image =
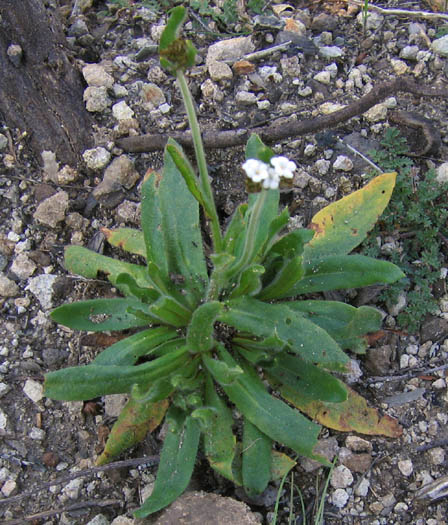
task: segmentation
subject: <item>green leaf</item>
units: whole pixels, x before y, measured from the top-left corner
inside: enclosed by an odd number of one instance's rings
[[[130,253],[141,256],[146,258],[147,254],[142,231],[130,228],[123,228],[125,227],[116,229],[101,228],[102,233],[105,235],[107,241],[112,245],[120,248]]]
[[[196,309],[193,315],[187,331],[187,342],[191,353],[204,352],[210,350],[214,345],[215,341],[213,336],[215,320],[222,309],[223,305],[216,301],[211,301],[203,304]]]
[[[216,359],[211,359],[208,354],[203,354],[202,357],[204,363],[217,382],[222,385],[230,385],[234,383],[237,377],[241,376],[243,374],[243,370],[238,365],[230,366],[222,360]]]
[[[117,287],[123,288],[126,287],[129,293],[128,295],[132,295],[133,296],[142,302],[146,304],[154,301],[159,298],[160,294],[156,289],[150,288],[145,287],[145,288],[139,286],[133,277],[126,273],[117,275],[116,282]]]
[[[313,447],[316,445],[320,427],[312,422],[278,399],[268,394],[263,383],[252,368],[245,366],[243,362],[237,363],[221,344],[219,350],[219,356],[227,366],[232,368],[241,367],[245,373],[235,378],[232,384],[226,384],[221,381],[213,362],[217,361],[203,354],[204,363],[215,379],[220,384],[227,395],[237,408],[249,421],[270,438],[292,449],[300,454],[320,461],[325,464],[329,463],[325,459],[313,453]]]
[[[337,403],[347,400],[347,391],[342,383],[335,378],[330,374],[307,362],[299,357],[286,354],[283,354],[276,357],[273,364],[262,366],[274,379],[298,392],[306,398]]]
[[[266,488],[271,478],[271,460],[272,440],[262,432],[246,418],[244,418],[243,443],[242,466],[243,485],[245,490],[249,497],[253,497],[262,493]]]
[[[170,403],[166,400],[156,403],[141,403],[131,398],[124,407],[112,428],[107,440],[106,445],[104,450],[97,460],[95,465],[103,465],[110,462],[112,459],[131,447],[141,442],[147,434],[157,428],[163,419]]]
[[[271,467],[271,478],[273,481],[281,479],[297,464],[294,460],[285,454],[275,450],[272,450]]]
[[[105,395],[130,392],[134,384],[147,388],[154,381],[171,373],[180,367],[185,366],[189,359],[186,346],[168,354],[138,366],[112,366],[92,364],[85,366],[67,368],[45,374],[45,395],[53,399],[70,401],[91,399]]]
[[[261,281],[261,277],[265,271],[264,267],[260,265],[254,264],[245,269],[239,276],[238,283],[232,291],[229,296],[230,298],[234,299],[241,296],[248,295],[246,296],[256,295],[261,289],[262,284]]]
[[[270,253],[275,253],[287,258],[290,258],[302,255],[305,245],[310,242],[314,235],[314,231],[307,229],[297,229],[280,238],[270,249]]]
[[[130,294],[129,289],[125,286],[119,286],[116,281],[119,274],[128,274],[134,278],[139,287],[143,287],[152,288],[152,284],[148,277],[145,267],[130,263],[124,262],[102,255],[96,253],[81,246],[68,246],[65,251],[64,265],[69,272],[93,279],[97,278],[99,272],[106,273],[109,281],[126,295]]]
[[[236,438],[232,431],[232,427],[234,423],[231,411],[227,404],[216,391],[210,374],[206,374],[205,401],[206,405],[214,409],[212,417],[208,422],[207,429],[203,433],[204,452],[211,467],[223,476],[232,481],[238,485],[242,485],[241,473],[234,471],[233,465],[237,449],[236,444]]]
[[[328,332],[335,341],[344,349],[349,349],[356,352],[363,353],[367,345],[366,334],[376,332],[381,328],[382,320],[382,315],[380,311],[372,307],[364,306],[357,308],[341,302],[333,301],[326,301],[311,300],[307,301],[296,301],[288,302],[288,307],[295,311],[300,312],[307,318]]]
[[[279,233],[285,228],[289,221],[289,217],[290,217],[288,208],[284,208],[281,213],[273,218],[270,224],[266,242],[263,248],[262,253],[263,259],[270,250],[273,244],[277,241]]]
[[[291,349],[295,353],[299,354],[306,362],[316,363],[333,370],[346,371],[346,365],[349,360],[334,340],[321,328],[304,317],[299,312],[295,312],[285,304],[267,304],[252,298],[247,297],[231,300],[227,303],[229,308],[219,316],[219,320],[232,326],[241,332],[265,339],[270,337],[275,336]],[[242,344],[240,339],[238,344]]]
[[[263,287],[262,291],[258,294],[257,298],[265,301],[280,298],[288,294],[289,290],[302,278],[304,273],[303,264],[303,258],[300,256],[290,259],[286,259],[283,261],[283,265],[277,272],[273,280]]]
[[[253,133],[249,138],[246,145],[245,155],[246,159],[257,159],[265,163],[269,164],[271,159],[275,155],[274,151],[263,143],[260,138],[257,134]]]
[[[177,331],[169,327],[163,326],[144,330],[117,342],[106,349],[96,356],[92,363],[96,365],[118,365],[126,366],[135,364],[140,357],[151,355],[159,346],[168,341],[178,337]],[[179,340],[184,343],[183,339]]]
[[[223,239],[227,253],[235,255],[240,255],[240,251],[242,247],[242,241],[247,222],[248,203],[244,203],[237,207],[230,221]],[[241,247],[237,251],[236,247],[237,245]]]
[[[187,487],[193,471],[199,444],[200,432],[200,425],[194,418],[187,416],[173,406],[168,412],[166,418],[168,429],[162,449],[158,471],[152,494],[134,514],[135,518],[143,518],[167,506],[183,493]]]
[[[147,308],[151,315],[160,320],[161,322],[178,328],[187,326],[191,319],[191,311],[186,308],[176,300],[171,297],[163,295]]]
[[[316,232],[313,238],[306,246],[304,252],[304,259],[311,262],[325,257],[337,255],[346,255],[362,242],[373,227],[389,202],[396,181],[396,173],[385,173],[373,179],[363,188],[331,204],[317,213],[313,218],[310,227]]]
[[[360,255],[344,255],[340,256],[332,256],[310,263],[305,266],[305,274],[302,280],[296,283],[283,297],[290,297],[310,293],[340,289],[355,288],[377,284],[387,284],[392,283],[404,277],[404,273],[395,265],[391,263]]]
[[[147,325],[147,321],[139,319],[128,311],[129,308],[148,309],[145,305],[136,299],[129,297],[125,298],[103,299],[95,299],[77,302],[69,304],[65,304],[53,310],[51,314],[52,320],[72,329],[91,331],[121,330]]]
[[[183,282],[175,286],[191,306],[196,306],[203,297],[208,281],[208,274],[202,246],[202,239],[200,231],[198,203],[190,192],[183,178],[169,154],[165,151],[164,160],[165,164],[162,175],[152,172],[145,181],[142,188],[142,223],[148,254],[148,261],[153,261],[158,269],[163,280],[167,287],[173,287],[172,276],[182,276]]]
[[[166,149],[167,153],[170,155],[177,168],[181,174],[190,192],[204,209],[209,217],[213,215],[211,211],[206,209],[206,204],[199,186],[199,182],[194,170],[184,153],[180,145],[176,143],[173,139],[169,139]]]

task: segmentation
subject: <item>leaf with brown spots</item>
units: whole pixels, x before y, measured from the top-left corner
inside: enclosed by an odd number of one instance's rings
[[[298,393],[287,387],[281,387],[279,390],[284,398],[310,417],[329,428],[341,431],[350,432],[357,432],[369,435],[383,435],[389,437],[401,437],[403,430],[397,420],[387,415],[380,416],[377,409],[368,406],[366,400],[350,388],[346,386],[348,394],[347,400],[340,403],[333,403],[313,401],[299,395]]]
[[[378,176],[372,180],[363,188],[333,203],[321,210],[313,217],[310,227],[315,231],[315,235],[309,243],[305,246],[304,257],[306,261],[310,261],[336,255],[346,255],[362,242],[383,212],[389,201],[395,184],[396,173],[387,173]]]

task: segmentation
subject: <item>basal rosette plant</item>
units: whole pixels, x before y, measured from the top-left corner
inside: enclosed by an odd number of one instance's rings
[[[132,334],[99,353],[91,364],[48,373],[45,380],[45,395],[56,400],[83,400],[127,392],[130,399],[113,427],[97,464],[103,464],[141,440],[164,421],[167,427],[154,490],[135,515],[142,518],[170,504],[185,490],[192,474],[199,446],[215,471],[253,495],[261,493],[271,480],[281,478],[296,462],[273,447],[275,442],[298,454],[330,464],[314,450],[321,427],[306,416],[335,429],[398,436],[402,431],[394,419],[382,416],[330,372],[346,373],[349,359],[344,350],[362,354],[367,346],[367,334],[381,327],[381,313],[367,306],[356,308],[345,303],[307,298],[319,292],[393,282],[403,277],[401,270],[391,263],[349,253],[361,243],[387,205],[395,183],[395,173],[382,174],[361,189],[316,213],[309,228],[287,231],[288,209],[279,210],[279,186],[290,183],[296,164],[275,154],[255,134],[248,140],[244,167],[251,192],[248,203],[240,205],[222,233],[209,181],[199,129],[183,70],[194,63],[195,50],[191,43],[177,37],[186,14],[184,7],[175,7],[160,41],[161,64],[176,76],[186,107],[193,136],[199,176],[176,141],[167,142],[162,172],[149,171],[142,186],[142,231],[125,228],[104,231],[109,243],[147,260],[143,266],[100,255],[80,246],[69,246],[64,256],[67,270],[94,279],[101,271],[124,296],[113,299],[93,299],[60,306],[52,312],[52,320],[76,330],[101,331],[130,330]],[[205,256],[200,224],[199,205],[207,219],[212,243],[212,254]]]

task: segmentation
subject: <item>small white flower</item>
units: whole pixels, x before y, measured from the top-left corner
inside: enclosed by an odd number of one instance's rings
[[[268,178],[270,169],[269,165],[263,162],[256,159],[249,159],[241,166],[246,173],[247,177],[251,179],[255,183],[261,182]]]
[[[280,178],[276,171],[272,168],[268,168],[268,177],[263,180],[263,188],[268,189],[277,189],[279,186]]]
[[[292,161],[287,158],[282,156],[272,157],[270,161],[275,170],[277,176],[287,178],[289,179],[293,177],[293,174],[296,169],[296,164]]]

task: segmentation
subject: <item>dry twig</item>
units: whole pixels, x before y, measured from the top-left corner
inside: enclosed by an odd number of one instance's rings
[[[448,14],[432,12],[424,11],[420,11],[397,9],[388,9],[384,8],[374,5],[369,2],[368,9],[385,15],[398,16],[402,16],[415,18],[432,19],[441,19],[448,20]],[[364,1],[358,0],[350,0],[352,4],[363,7],[364,5]]]
[[[333,127],[365,112],[378,103],[399,92],[403,92],[424,97],[442,97],[448,100],[448,89],[443,87],[433,88],[417,84],[410,78],[400,77],[392,81],[379,84],[367,94],[338,111],[311,119],[307,118],[299,119],[295,116],[275,122],[269,125],[257,127],[250,129],[242,129],[226,131],[206,131],[202,134],[205,148],[223,148],[239,146],[246,143],[251,133],[258,133],[263,142],[268,143],[277,142],[287,138],[309,134]],[[116,141],[118,147],[129,152],[149,152],[163,149],[168,139],[168,135],[154,134],[121,138]],[[171,133],[171,137],[184,146],[192,146],[191,132]]]

